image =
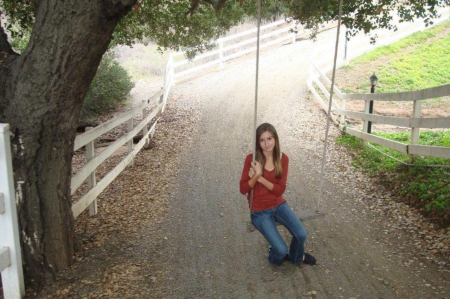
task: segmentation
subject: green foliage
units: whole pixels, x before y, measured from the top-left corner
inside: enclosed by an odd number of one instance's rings
[[[245,0],[241,1],[227,0],[221,9],[212,5],[217,5],[219,1],[181,0],[176,1],[168,0],[140,0],[135,6],[131,12],[122,19],[115,32],[113,41],[111,45],[124,44],[130,45],[137,41],[142,41],[148,38],[152,39],[163,49],[186,49],[191,56],[211,47],[210,41],[215,39],[235,25],[249,17],[254,17],[256,13],[256,1]],[[416,0],[400,2],[396,0],[374,1],[363,1],[351,0],[343,2],[342,23],[348,28],[347,35],[351,37],[361,31],[368,33],[373,29],[380,28],[396,29],[392,12],[396,12],[401,21],[408,22],[418,18],[422,19],[427,24],[432,24],[432,20],[438,15],[437,8],[450,5],[448,1],[434,0],[428,0],[427,5],[423,5],[423,0]],[[301,1],[283,0],[267,0],[262,2],[262,18],[267,19],[284,16],[294,17],[298,23],[303,24],[311,30],[313,38],[322,24],[338,19],[339,0],[305,0]],[[7,29],[13,38],[20,37],[31,30],[38,4],[37,0],[0,0],[0,8],[8,20]]]
[[[446,147],[450,147],[450,131],[446,131],[442,130],[443,131],[423,131],[420,133],[420,137],[419,144],[423,145],[438,146]]]
[[[411,199],[416,206],[424,208],[426,212],[446,212],[450,207],[450,168],[424,168],[422,164],[427,163],[423,160],[421,161],[416,161],[415,166],[404,169],[404,173],[399,173],[398,178],[403,182],[404,182],[399,190],[399,195]],[[450,162],[446,165],[450,167]]]
[[[371,52],[356,59],[352,63],[352,68],[356,68],[360,65],[382,58],[386,63],[381,64],[375,71],[379,81],[377,88],[377,92],[383,93],[418,90],[450,83],[450,60],[447,58],[450,54],[450,35],[445,33],[450,31],[450,22],[448,21],[425,32],[419,32],[388,46],[381,47]],[[362,90],[368,90],[369,84],[366,79],[356,88]],[[432,104],[436,99],[428,101],[426,104]],[[438,38],[439,34],[444,35]]]
[[[119,105],[124,103],[128,94],[134,85],[126,70],[118,64],[110,54],[108,54],[103,57],[95,77],[91,84],[82,107],[81,118],[86,119],[95,115],[99,115],[115,108]]]
[[[228,1],[220,12],[216,13],[211,5],[200,5],[191,15],[189,12],[191,5],[191,1],[181,1],[161,0],[157,1],[147,0],[143,0],[138,7],[122,19],[114,35],[113,44],[124,44],[131,45],[136,40],[142,40],[148,37],[160,46],[160,50],[167,49],[182,50],[186,50],[190,56],[194,55],[197,51],[201,52],[214,46],[210,41],[216,39],[227,31],[232,26],[236,25],[244,18],[245,14],[244,9],[237,3],[233,1]]]
[[[11,40],[10,44],[17,53],[22,53],[25,49],[28,44],[30,37],[30,32],[26,31],[24,31],[22,37],[17,36]]]
[[[9,33],[12,39],[18,39],[22,38],[30,33],[35,19],[35,12],[37,8],[38,1],[34,0],[29,0],[25,1],[21,0],[0,0],[0,7],[2,14],[2,18],[7,17],[6,28]]]
[[[344,133],[335,141],[345,147],[354,154],[352,163],[356,169],[361,169],[374,176],[378,177],[383,183],[391,188],[396,189],[397,194],[409,203],[419,208],[423,208],[425,212],[432,213],[441,213],[445,215],[450,209],[450,159],[431,157],[415,156],[412,162],[412,166],[404,165],[410,163],[410,156],[375,144],[363,148],[361,140]],[[437,132],[433,131],[425,131],[420,133],[420,143],[429,145],[450,147],[450,130]],[[372,133],[384,138],[408,144],[410,143],[410,133]],[[441,167],[430,167],[432,166],[443,166]]]

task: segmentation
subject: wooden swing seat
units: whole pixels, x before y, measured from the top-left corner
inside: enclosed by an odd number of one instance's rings
[[[312,208],[314,209],[303,210],[296,212],[299,217],[300,221],[306,221],[324,217],[325,215],[324,211],[316,209]],[[252,232],[256,230],[256,229],[253,224],[249,221],[248,223],[247,221],[247,232]],[[276,221],[276,225],[278,226],[282,225]]]

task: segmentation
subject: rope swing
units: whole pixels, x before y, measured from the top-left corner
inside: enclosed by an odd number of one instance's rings
[[[315,209],[303,210],[298,211],[297,213],[301,221],[310,220],[325,216],[324,212],[320,210],[324,177],[328,139],[330,123],[330,117],[327,118],[326,130],[322,158],[320,183],[318,192],[317,205]],[[260,36],[261,12],[261,0],[256,1],[258,5],[257,14],[257,35],[256,58],[255,94],[254,109],[253,145],[253,155],[252,162],[255,162],[256,150],[256,140],[258,96],[259,62]],[[335,48],[330,96],[329,99],[328,116],[331,114],[332,103],[334,88],[335,76],[337,60],[337,54],[338,50],[342,10],[342,4],[343,0],[339,0],[339,12]],[[250,213],[250,221],[247,227],[247,231],[250,232],[254,231],[255,229],[252,223],[252,213],[251,213],[253,205],[253,189],[251,190],[249,207]]]

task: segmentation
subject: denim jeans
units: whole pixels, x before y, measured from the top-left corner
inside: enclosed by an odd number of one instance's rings
[[[274,208],[269,210],[258,211],[252,212],[252,220],[255,227],[265,238],[269,243],[272,248],[268,258],[269,262],[278,265],[282,263],[287,253],[288,253],[290,260],[295,264],[299,264],[302,262],[304,253],[304,245],[307,235],[303,226],[297,215],[287,203],[284,203]],[[292,236],[289,251],[285,242],[278,231],[275,222],[278,222],[285,227],[286,227]]]

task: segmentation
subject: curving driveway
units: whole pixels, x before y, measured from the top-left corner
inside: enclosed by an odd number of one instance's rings
[[[317,206],[327,212],[327,217],[303,223],[309,235],[306,247],[318,260],[318,266],[296,267],[287,262],[277,268],[267,262],[267,245],[260,233],[246,233],[246,224],[249,217],[245,198],[239,192],[238,184],[245,155],[251,151],[253,131],[255,59],[251,56],[227,63],[223,70],[212,69],[177,82],[173,96],[180,106],[197,107],[200,121],[192,127],[193,143],[186,143],[169,214],[160,225],[164,228],[163,256],[167,284],[161,286],[169,298],[444,298],[450,294],[449,271],[448,266],[440,266],[415,253],[408,233],[392,235],[385,229],[386,218],[367,208],[386,193],[382,190],[368,193],[370,181],[362,175],[353,172],[348,154],[332,142],[339,132],[331,125],[325,178],[322,199],[318,198],[323,145],[326,122],[324,114],[309,96],[305,85],[309,58],[330,66],[334,53],[335,30],[330,30],[319,35],[317,42],[303,41],[261,51],[260,66],[258,112],[258,123],[269,122],[275,125],[280,136],[282,150],[290,156],[290,164],[287,197],[294,208],[300,210]],[[359,50],[370,45],[367,37],[351,41]]]

